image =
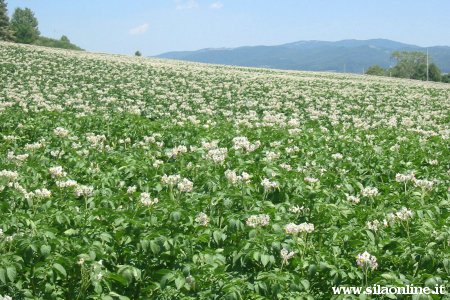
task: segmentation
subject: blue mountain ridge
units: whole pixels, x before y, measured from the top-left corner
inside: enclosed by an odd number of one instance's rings
[[[253,67],[260,67],[276,69],[315,71],[327,71],[361,73],[369,67],[376,64],[385,68],[395,65],[395,61],[390,58],[393,51],[420,51],[424,52],[428,49],[431,61],[438,65],[442,72],[450,73],[450,47],[444,46],[421,47],[385,39],[356,40],[351,39],[333,42],[312,40],[308,41],[301,41],[272,46],[248,46],[233,48],[208,48],[195,51],[185,51],[167,52],[156,57],[207,63]]]

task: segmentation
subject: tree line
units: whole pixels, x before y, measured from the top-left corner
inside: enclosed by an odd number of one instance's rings
[[[427,80],[437,82],[443,82],[450,83],[450,74],[443,74],[437,65],[432,62],[427,64],[427,54],[419,51],[394,51],[391,57],[396,61],[396,65],[393,67],[385,69],[378,65],[371,66],[366,72],[368,75],[385,76],[414,79],[419,80]]]
[[[28,44],[32,44],[49,47],[78,50],[82,50],[81,48],[71,43],[67,36],[63,35],[59,40],[41,36],[38,26],[38,21],[31,9],[27,8],[16,8],[11,18],[9,20],[7,5],[5,0],[0,0],[0,40]]]

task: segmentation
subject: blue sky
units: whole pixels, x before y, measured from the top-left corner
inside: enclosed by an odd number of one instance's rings
[[[246,45],[272,45],[303,40],[327,40],[385,38],[423,46],[450,45],[450,0],[277,0],[139,0],[7,0],[10,15],[16,7],[29,7],[34,11],[39,21],[39,27],[42,34],[51,37],[59,37],[65,34],[76,44],[89,51],[130,54],[139,49],[144,55],[155,55],[166,51],[185,50],[193,50],[211,47],[234,47]]]

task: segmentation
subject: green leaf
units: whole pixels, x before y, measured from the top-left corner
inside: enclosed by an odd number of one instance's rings
[[[173,273],[168,273],[163,276],[162,277],[160,281],[160,285],[163,287],[168,283],[166,282],[170,282],[173,281],[174,275]],[[171,272],[170,270],[169,272]]]
[[[132,272],[133,276],[135,279],[136,280],[140,280],[141,278],[141,270],[137,268],[133,267],[132,268]]]
[[[372,243],[375,244],[375,237],[373,233],[369,230],[366,230],[366,232]]]
[[[255,261],[259,261],[260,257],[260,253],[258,252],[254,252],[253,254],[253,258]]]
[[[303,279],[300,281],[303,286],[305,290],[309,290],[310,286],[310,284],[308,280],[304,279]]]
[[[171,216],[173,220],[173,221],[177,222],[179,221],[181,217],[181,213],[178,211],[176,211],[172,213]]]
[[[353,194],[354,193],[354,189],[350,184],[346,183],[344,184],[346,188],[349,192]]]
[[[179,290],[184,286],[185,282],[185,278],[183,277],[179,277],[175,279],[175,284],[177,289]]]
[[[218,245],[222,239],[222,233],[219,231],[214,231],[213,236],[214,240]]]
[[[450,274],[450,259],[444,259],[443,262],[444,269],[446,270],[447,274]]]
[[[53,268],[59,272],[63,277],[66,277],[67,275],[65,268],[60,264],[58,263],[54,263],[53,266]]]
[[[397,278],[393,275],[388,273],[385,273],[380,276],[387,280],[394,280]]]
[[[257,230],[253,229],[251,230],[250,230],[249,234],[249,238],[253,238],[257,236]]]
[[[124,269],[121,273],[122,277],[123,276],[127,282],[127,284],[131,283],[133,279],[133,275],[130,269],[128,268]]]
[[[7,276],[11,282],[14,282],[15,278],[16,278],[17,274],[16,268],[13,266],[8,266],[6,269]]]
[[[150,241],[150,248],[154,255],[155,253],[155,255],[158,254],[160,251],[160,246],[154,241]]]
[[[103,290],[101,284],[98,282],[96,282],[92,285],[94,285],[94,289],[95,293],[100,294],[101,294]]]
[[[51,250],[51,246],[47,245],[42,245],[40,249],[42,255],[46,257],[50,254]]]
[[[6,284],[6,272],[4,268],[0,268],[0,281],[4,284]]]
[[[119,298],[119,300],[129,300],[129,298],[125,296],[123,296],[115,292],[110,292],[109,295],[115,297]]]
[[[108,278],[109,278],[123,285],[123,286],[127,286],[128,284],[128,280],[121,275],[116,273],[110,273],[108,274]]]
[[[269,255],[264,254],[262,255],[261,256],[261,261],[264,267],[269,263],[270,257]]]
[[[69,229],[65,231],[64,234],[68,236],[72,236],[78,234],[78,230],[73,229]]]

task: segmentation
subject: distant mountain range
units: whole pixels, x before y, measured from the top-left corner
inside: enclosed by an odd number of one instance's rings
[[[427,48],[384,39],[371,39],[369,40],[344,40],[335,42],[321,41],[303,41],[273,46],[249,46],[234,48],[211,48],[194,51],[187,51],[169,52],[158,55],[157,57],[199,62],[219,64],[292,70],[327,71],[361,73],[369,67],[376,64],[386,68],[396,63],[390,58],[393,51],[421,51],[425,52]],[[443,73],[450,73],[450,46],[434,46],[428,48],[431,61],[437,64]]]

